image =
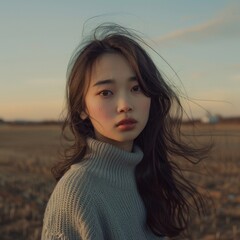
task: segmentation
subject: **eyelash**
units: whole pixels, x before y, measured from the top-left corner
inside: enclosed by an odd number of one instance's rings
[[[104,95],[104,93],[111,93],[112,96],[113,94],[113,92],[109,90],[103,90],[97,94],[106,98],[110,96],[111,95]],[[137,85],[135,86],[133,86],[131,90],[131,92],[142,92],[142,91],[139,85]],[[137,88],[136,87],[139,89],[136,91],[133,90]]]
[[[141,92],[141,87],[138,85],[134,86],[132,89],[136,88],[137,86],[138,88],[138,92]]]
[[[103,93],[109,92],[108,93],[110,92],[112,96],[113,93],[109,90],[104,90],[99,93],[97,94],[104,97],[108,97],[110,95],[105,96],[107,95],[103,95]]]

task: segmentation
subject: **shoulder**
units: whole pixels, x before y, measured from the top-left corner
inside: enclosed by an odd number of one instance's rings
[[[94,229],[89,228],[91,222],[96,222],[96,208],[96,198],[94,192],[94,186],[93,181],[89,173],[85,169],[79,168],[72,168],[65,173],[65,174],[59,181],[56,186],[49,200],[45,211],[43,223],[43,233],[46,234],[50,232],[53,234],[62,233],[68,236],[68,234],[77,231],[80,235],[87,231],[89,235]]]
[[[94,185],[94,181],[92,176],[90,172],[88,171],[83,167],[73,167],[75,168],[70,168],[59,181],[56,186],[54,190],[50,199],[54,197],[55,196],[60,202],[60,200],[64,202],[70,202],[74,203],[74,201],[79,202],[79,201],[84,202],[88,202],[94,198],[94,191],[95,193]]]
[[[45,215],[45,219],[48,219],[52,217],[57,214],[59,216],[64,217],[70,217],[74,221],[79,218],[79,215],[89,214],[93,211],[97,201],[95,191],[94,181],[90,173],[83,168],[73,168],[69,169],[59,181],[55,187],[51,195],[46,208]]]

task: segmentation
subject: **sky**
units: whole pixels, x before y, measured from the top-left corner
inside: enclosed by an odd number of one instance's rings
[[[7,120],[59,120],[64,107],[65,97],[66,69],[70,58],[83,36],[90,32],[97,25],[104,22],[114,22],[139,31],[144,38],[160,55],[152,55],[157,66],[179,93],[187,114],[194,118],[202,117],[208,113],[213,114],[219,114],[225,117],[240,115],[240,0],[203,0],[199,1],[191,0],[123,0],[119,1],[107,0],[83,0],[43,0],[39,1],[31,0],[12,0],[0,2],[0,118]]]

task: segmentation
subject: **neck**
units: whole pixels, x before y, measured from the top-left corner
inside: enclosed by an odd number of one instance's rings
[[[133,148],[133,140],[126,141],[122,142],[116,141],[112,139],[106,137],[95,131],[95,136],[96,140],[110,144],[115,146],[123,150],[128,152],[132,152]]]
[[[119,148],[116,146],[109,143],[103,142],[90,138],[88,138],[87,141],[88,150],[83,160],[79,163],[83,166],[86,167],[87,171],[91,171],[94,175],[95,174],[99,177],[99,181],[107,181],[112,185],[119,187],[130,188],[135,187],[135,168],[138,163],[142,160],[143,154],[139,147],[134,145],[131,152],[129,152]],[[76,167],[78,164],[75,164]]]

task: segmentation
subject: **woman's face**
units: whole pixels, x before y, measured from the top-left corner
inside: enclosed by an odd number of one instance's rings
[[[127,151],[131,151],[134,139],[140,134],[146,125],[148,119],[150,107],[151,99],[143,94],[139,85],[136,75],[125,58],[119,54],[104,54],[98,58],[94,64],[89,75],[90,84],[86,94],[85,102],[86,106],[86,112],[91,121],[94,128],[96,139],[113,144]]]

